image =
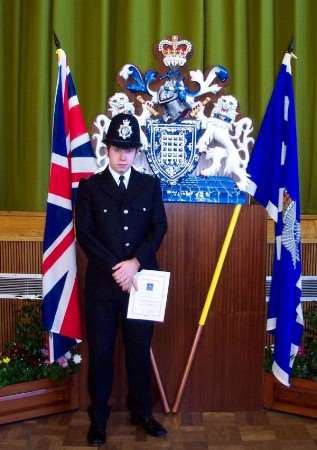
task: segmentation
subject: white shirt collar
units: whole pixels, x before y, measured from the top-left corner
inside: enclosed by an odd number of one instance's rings
[[[131,172],[131,168],[130,168],[123,174],[121,174],[117,172],[110,167],[110,165],[108,165],[109,170],[115,181],[118,186],[120,182],[119,177],[122,175],[124,175],[124,183],[127,189],[128,185]]]

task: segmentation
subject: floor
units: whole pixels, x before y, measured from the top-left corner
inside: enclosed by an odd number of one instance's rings
[[[166,426],[169,432],[167,438],[159,439],[146,436],[142,430],[129,425],[129,418],[127,413],[113,413],[109,421],[107,443],[100,448],[108,450],[159,450],[163,449],[176,450],[317,450],[317,420],[281,413],[265,411],[251,412],[219,413],[215,412],[193,413],[184,413],[168,416],[159,413],[155,417]],[[13,424],[0,426],[0,450],[15,450],[19,449],[34,450],[80,450],[91,449],[86,442],[86,434],[88,426],[88,420],[85,413],[77,411]]]

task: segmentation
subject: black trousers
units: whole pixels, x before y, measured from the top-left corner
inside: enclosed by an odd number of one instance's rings
[[[153,322],[126,318],[128,301],[128,294],[120,298],[108,300],[86,301],[86,323],[89,352],[89,379],[88,384],[91,404],[89,409],[90,419],[101,426],[105,426],[110,410],[108,401],[111,394],[113,379],[113,357],[118,329],[121,324],[125,353],[125,359],[128,382],[128,395],[127,404],[131,413],[142,417],[147,417],[151,415],[152,411],[151,394],[150,396],[151,376],[150,345],[153,333]]]

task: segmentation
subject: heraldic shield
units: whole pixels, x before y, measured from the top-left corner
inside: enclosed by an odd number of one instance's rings
[[[119,73],[118,80],[125,92],[117,92],[108,99],[108,109],[105,114],[99,114],[94,123],[94,143],[98,165],[101,172],[108,163],[104,139],[111,119],[120,113],[130,114],[137,118],[140,128],[140,146],[134,162],[134,168],[143,173],[157,176],[161,180],[162,195],[164,202],[211,203],[221,203],[242,204],[247,201],[246,187],[248,183],[247,165],[254,140],[252,136],[253,127],[251,119],[242,115],[238,100],[224,91],[230,74],[224,66],[217,65],[203,72],[199,69],[187,71],[185,66],[192,50],[192,43],[174,34],[170,39],[162,39],[156,47],[156,54],[160,60],[161,72],[151,69],[143,73],[134,64],[124,64]]]
[[[174,185],[185,179],[195,168],[198,162],[200,156],[196,146],[200,133],[199,121],[195,120],[186,120],[173,123],[166,123],[162,120],[148,120],[146,124],[146,132],[149,145],[146,154],[147,160],[154,174],[158,176],[161,180],[170,185]]]

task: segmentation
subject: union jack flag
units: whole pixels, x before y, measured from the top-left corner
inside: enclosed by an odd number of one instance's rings
[[[80,179],[95,173],[97,169],[96,160],[91,147],[89,136],[86,129],[71,74],[67,64],[66,55],[62,49],[58,49],[58,74],[55,98],[50,176],[47,203],[46,225],[44,234],[42,271],[43,275],[43,296],[42,317],[43,325],[49,332],[49,359],[51,363],[62,356],[73,346],[81,340],[82,335],[76,261],[75,232],[74,228],[73,213],[77,187]]]

